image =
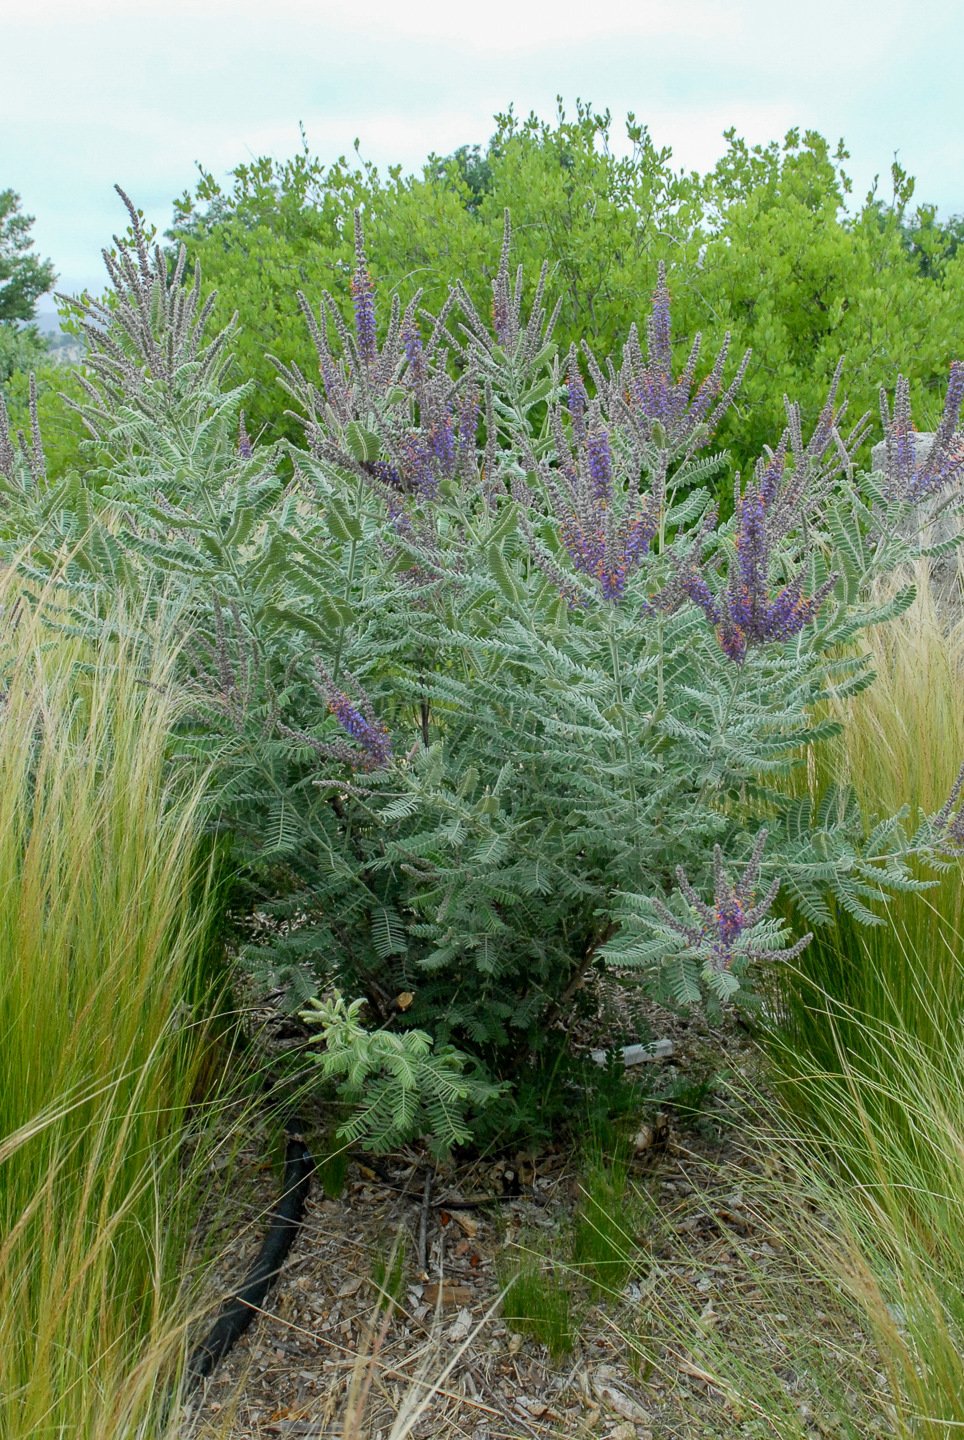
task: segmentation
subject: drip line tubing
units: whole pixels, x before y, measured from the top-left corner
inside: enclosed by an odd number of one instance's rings
[[[314,1158],[300,1136],[289,1129],[287,1136],[283,1185],[281,1194],[269,1213],[270,1219],[264,1241],[241,1287],[225,1301],[211,1328],[189,1356],[183,1390],[188,1394],[210,1375],[250,1326],[286,1260],[302,1222],[315,1166]]]

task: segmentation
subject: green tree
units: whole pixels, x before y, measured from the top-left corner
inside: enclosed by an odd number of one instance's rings
[[[33,243],[30,233],[35,218],[20,213],[20,197],[11,189],[0,192],[0,322],[32,320],[37,299],[51,288],[57,277],[52,261],[40,259],[32,253]]]
[[[36,300],[50,289],[56,278],[53,262],[41,260],[33,253],[33,242],[30,233],[35,218],[21,213],[19,196],[11,189],[0,191],[0,383],[6,384],[16,371],[33,368],[42,363],[46,352],[45,343],[34,326],[25,323],[33,319]]]
[[[877,408],[877,383],[894,379],[898,364],[937,407],[964,328],[964,273],[956,223],[938,224],[931,206],[911,210],[913,179],[893,166],[894,197],[886,203],[873,191],[860,206],[851,205],[846,150],[814,132],[795,130],[768,145],[751,147],[730,130],[723,159],[705,176],[673,169],[671,151],[655,147],[645,126],[630,114],[619,138],[609,113],[578,103],[573,117],[560,106],[552,123],[506,110],[486,146],[463,145],[448,157],[431,156],[418,176],[342,158],[327,167],[307,151],[282,164],[265,158],[236,169],[229,187],[204,174],[195,192],[178,201],[174,232],[201,261],[206,282],[219,289],[218,320],[240,315],[239,372],[256,381],[248,419],[265,435],[299,438],[266,351],[312,375],[317,367],[293,294],[299,288],[316,307],[324,289],[336,294],[348,319],[347,280],[352,265],[351,212],[363,209],[370,261],[385,293],[396,292],[404,306],[419,287],[430,311],[442,305],[454,279],[462,278],[476,307],[486,314],[505,208],[512,211],[513,253],[533,280],[543,256],[550,260],[549,300],[561,302],[556,336],[563,351],[583,338],[600,354],[615,353],[633,321],[643,326],[660,259],[666,264],[673,301],[674,349],[682,363],[698,331],[712,354],[729,330],[734,352],[754,351],[739,407],[728,416],[717,437],[743,469],[751,465],[763,446],[776,444],[784,427],[783,394],[799,399],[806,420],[815,420],[840,354],[847,354],[844,385],[853,416]]]

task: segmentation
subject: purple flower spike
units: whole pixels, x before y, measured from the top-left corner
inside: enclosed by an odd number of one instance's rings
[[[566,402],[568,410],[572,419],[573,431],[577,443],[584,443],[586,435],[585,417],[588,405],[588,397],[579,368],[574,347],[570,349],[568,360]]]
[[[654,902],[654,908],[664,924],[684,939],[691,948],[704,957],[708,968],[719,973],[729,970],[736,959],[789,960],[799,954],[812,939],[810,932],[787,949],[769,949],[748,943],[749,932],[767,915],[779,890],[779,879],[775,879],[762,899],[755,904],[755,888],[759,878],[767,831],[762,829],[757,838],[750,858],[739,881],[731,884],[725,873],[722,853],[718,845],[714,850],[714,902],[707,905],[694,889],[682,867],[676,873],[680,892],[697,918],[697,924],[685,924],[659,901]]]
[[[399,447],[402,463],[403,489],[409,493],[415,494],[424,499],[433,499],[437,496],[439,485],[436,461],[431,444],[418,434],[410,434],[402,437]]]
[[[511,224],[508,209],[504,214],[504,226],[503,241],[498,271],[492,287],[493,291],[492,311],[494,328],[497,340],[503,348],[511,348],[518,337],[518,317],[511,292],[509,277],[509,259],[511,248]]]
[[[336,686],[330,675],[319,662],[317,668],[319,683],[318,688],[326,700],[330,711],[334,715],[345,732],[360,748],[349,752],[349,762],[357,768],[367,771],[383,768],[390,763],[393,753],[392,743],[386,727],[376,719],[373,709],[362,692],[358,706],[354,704],[347,694]],[[333,752],[339,747],[330,747]]]
[[[370,772],[386,768],[393,759],[393,747],[387,728],[377,719],[368,697],[354,679],[349,676],[359,697],[357,703],[335,684],[332,677],[320,662],[315,661],[315,689],[324,700],[351,742],[321,740],[302,731],[279,725],[282,734],[307,746],[326,759],[345,765],[356,771]]]
[[[408,367],[408,376],[414,388],[419,391],[424,382],[426,374],[425,358],[420,334],[416,325],[412,323],[403,328],[402,337],[403,347]]]
[[[474,454],[476,444],[480,410],[480,397],[477,389],[472,385],[462,396],[458,409],[457,422],[458,446],[460,458]]]
[[[616,523],[607,523],[608,517],[601,523],[584,522],[576,513],[561,518],[560,537],[575,570],[595,581],[604,600],[617,603],[623,598],[629,577],[641,564],[659,525],[654,506],[643,500],[634,512],[627,513]]]
[[[433,425],[429,435],[429,444],[439,472],[444,478],[449,478],[454,474],[456,466],[456,445],[452,415],[447,409]]]
[[[405,483],[398,469],[387,461],[361,461],[362,468],[366,473],[393,492],[402,492]]]
[[[684,575],[681,579],[681,587],[684,593],[700,607],[712,625],[717,626],[721,623],[720,609],[703,575],[697,572],[690,575]]]
[[[375,304],[375,288],[367,263],[360,212],[356,211],[354,216],[355,232],[355,271],[351,282],[354,310],[356,339],[362,360],[367,364],[373,364],[377,358],[377,346]]]
[[[758,491],[765,507],[771,506],[779,493],[783,480],[786,464],[789,435],[785,433],[776,451],[757,463],[755,480]]]
[[[723,372],[729,348],[729,335],[725,336],[723,345],[710,372],[694,391],[695,374],[701,347],[701,336],[695,337],[687,360],[677,379],[673,375],[670,300],[665,265],[660,261],[656,288],[646,326],[647,358],[643,357],[637,329],[633,325],[625,350],[618,392],[628,405],[628,412],[643,440],[651,440],[656,423],[663,428],[663,443],[671,449],[686,445],[696,450],[708,443],[714,429],[733,402],[748,364],[750,352],[746,353],[730,386],[723,391]]]
[[[595,398],[589,405],[572,350],[570,354],[568,412],[572,419],[572,429],[565,425],[565,411],[553,406],[548,419],[555,444],[555,462],[528,454],[527,469],[538,474],[551,503],[561,542],[575,571],[592,582],[604,602],[622,602],[630,579],[642,566],[658,529],[665,488],[665,471],[656,470],[649,495],[640,496],[640,462],[635,448],[615,445],[621,433],[603,422],[601,407]],[[534,560],[564,595],[569,605],[590,603],[588,596],[570,583],[561,584],[559,569],[530,535]],[[523,484],[522,504],[527,507],[532,498]]]
[[[742,499],[740,507],[740,526],[737,537],[737,563],[730,589],[728,609],[730,619],[734,625],[747,632],[756,632],[765,622],[763,616],[767,602],[768,547],[767,543],[765,506],[760,492],[751,488]]]
[[[612,499],[613,491],[612,468],[609,434],[607,430],[596,430],[588,437],[587,448],[587,464],[591,481],[591,492],[595,500],[602,506],[607,506]]]
[[[885,391],[880,392],[881,415],[884,433],[885,457],[883,469],[885,491],[890,499],[915,504],[938,494],[964,479],[964,432],[960,427],[960,414],[964,398],[964,362],[954,361],[951,366],[942,418],[928,450],[924,453],[911,419],[908,379],[898,375],[892,412]]]
[[[672,365],[670,296],[667,282],[665,265],[661,260],[658,265],[656,290],[653,295],[651,312],[646,324],[650,369],[653,380],[662,379],[664,387],[668,388],[671,381]]]
[[[780,487],[784,454],[782,448],[764,464],[757,464],[755,478],[737,503],[736,553],[730,562],[726,585],[718,596],[711,589],[701,556],[717,516],[714,509],[705,516],[695,545],[684,559],[675,561],[676,573],[653,603],[665,612],[677,608],[685,596],[697,604],[715,630],[722,652],[735,663],[743,664],[752,645],[788,642],[816,618],[822,604],[839,578],[832,573],[810,597],[803,594],[803,571],[799,572],[771,597],[770,578],[772,555],[797,517],[794,508],[783,503]]]

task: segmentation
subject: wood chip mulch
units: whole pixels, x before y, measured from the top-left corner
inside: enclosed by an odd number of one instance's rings
[[[676,1055],[664,1070],[699,1069],[707,1059],[730,1078],[712,1089],[695,1121],[673,1115],[641,1117],[632,1182],[648,1201],[653,1222],[634,1238],[640,1261],[619,1294],[599,1302],[572,1280],[578,1326],[572,1351],[556,1362],[536,1339],[509,1330],[498,1305],[508,1257],[530,1250],[565,1264],[569,1229],[580,1199],[580,1174],[573,1157],[558,1148],[460,1168],[440,1168],[416,1150],[383,1159],[377,1174],[360,1154],[352,1157],[342,1195],[330,1199],[316,1182],[304,1225],[265,1312],[184,1410],[183,1440],[357,1440],[399,1440],[400,1435],[488,1440],[543,1440],[560,1436],[626,1440],[887,1434],[874,1387],[874,1353],[839,1299],[808,1277],[777,1217],[752,1197],[763,1160],[742,1153],[731,1088],[754,1067],[746,1037],[664,1017],[676,1030]],[[235,1240],[216,1267],[217,1283],[227,1288],[249,1265],[278,1184],[254,1136],[232,1204]],[[737,1349],[754,1375],[765,1372],[798,1430],[780,1427],[737,1376],[727,1378],[713,1348],[716,1341]],[[821,1357],[840,1383],[829,1397],[821,1370],[800,1356]],[[393,1305],[383,1303],[394,1272],[399,1278]],[[855,1414],[865,1417],[856,1430],[848,1428]]]

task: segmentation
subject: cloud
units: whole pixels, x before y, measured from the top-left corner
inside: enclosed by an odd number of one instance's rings
[[[844,135],[854,152],[855,191],[861,195],[876,171],[887,172],[894,149],[919,181],[918,193],[950,211],[964,209],[964,116],[956,70],[964,23],[952,0],[932,0],[912,8],[908,0],[810,0],[805,9],[775,0],[611,0],[604,6],[564,6],[544,0],[495,0],[471,9],[445,0],[365,0],[156,0],[37,0],[4,17],[4,54],[16,56],[0,87],[0,185],[13,185],[37,219],[36,240],[71,285],[89,284],[98,271],[97,250],[124,220],[111,186],[119,179],[162,229],[170,223],[172,197],[194,184],[196,160],[220,174],[257,155],[290,156],[299,146],[298,121],[304,121],[311,149],[327,162],[350,150],[357,135],[366,159],[416,170],[431,149],[443,154],[464,143],[486,143],[494,115],[514,100],[518,111],[553,119],[556,94],[565,94],[571,114],[577,95],[612,110],[617,146],[623,116],[630,109],[681,167],[706,169],[723,150],[722,131],[731,125],[752,143],[779,139],[790,126],[818,129],[834,142]]]
[[[50,37],[52,27],[77,34],[123,30],[130,22],[188,41],[217,27],[229,50],[238,36],[279,35],[289,46],[305,35],[325,34],[341,45],[371,39],[416,46],[457,44],[477,52],[501,53],[550,49],[600,38],[647,38],[698,33],[722,38],[732,27],[731,12],[716,0],[609,0],[604,9],[561,5],[544,0],[489,0],[483,10],[454,4],[449,0],[420,0],[417,4],[400,5],[394,0],[367,0],[363,9],[353,0],[276,0],[269,8],[259,0],[170,0],[162,7],[132,9],[128,0],[41,0],[12,21],[21,31]]]

